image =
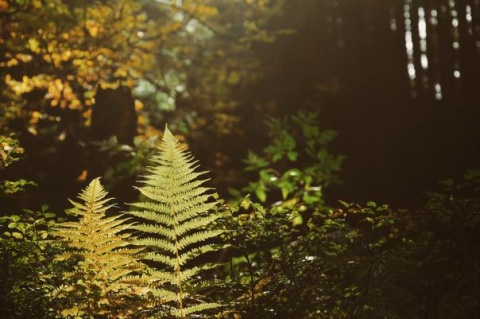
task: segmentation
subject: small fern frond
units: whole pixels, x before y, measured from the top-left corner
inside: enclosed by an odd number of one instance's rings
[[[148,174],[144,177],[143,186],[138,188],[146,200],[132,204],[132,211],[128,213],[133,217],[142,220],[130,228],[140,234],[139,238],[134,241],[135,245],[145,247],[149,252],[144,255],[144,259],[158,263],[158,270],[150,273],[152,277],[157,278],[159,283],[163,282],[155,292],[159,295],[171,296],[175,295],[174,301],[170,306],[174,309],[171,315],[178,318],[185,318],[191,314],[200,312],[219,306],[214,303],[204,303],[190,297],[190,290],[195,288],[194,281],[199,274],[209,269],[211,265],[202,265],[197,262],[189,263],[207,252],[217,251],[219,247],[213,243],[223,231],[210,229],[211,225],[221,216],[212,209],[218,204],[213,198],[211,188],[203,186],[207,179],[200,178],[207,173],[198,170],[198,163],[190,153],[181,147],[179,142],[166,127],[159,151],[152,159],[153,165],[147,169]],[[195,268],[190,264],[198,264]]]
[[[60,315],[70,314],[77,310],[89,316],[103,315],[112,318],[125,313],[125,301],[129,300],[128,304],[138,305],[143,297],[132,292],[142,292],[145,297],[149,290],[148,286],[153,280],[146,278],[141,279],[140,274],[146,271],[146,266],[139,261],[144,248],[131,246],[130,235],[123,232],[128,228],[134,226],[121,216],[106,216],[106,212],[114,206],[111,200],[98,179],[94,179],[78,196],[80,201],[70,201],[74,207],[69,212],[80,220],[61,223],[53,234],[59,238],[65,244],[67,251],[56,258],[58,262],[67,261],[66,268],[73,264],[71,271],[67,271],[62,274],[63,286],[53,291],[51,295],[59,301],[58,305],[65,304],[64,309],[57,309]],[[76,300],[74,305],[68,304],[72,300]]]

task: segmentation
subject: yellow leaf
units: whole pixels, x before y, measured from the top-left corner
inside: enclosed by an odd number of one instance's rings
[[[61,55],[61,59],[64,61],[68,61],[72,55],[72,52],[70,50],[66,50],[64,51],[63,51]]]
[[[29,127],[28,130],[32,135],[36,135],[38,134],[38,130],[37,132],[36,128],[33,127]]]
[[[39,9],[42,8],[42,1],[40,0],[34,0],[33,3],[32,3],[35,9]]]
[[[14,58],[6,62],[6,66],[9,67],[11,67],[19,64],[18,60]]]
[[[142,110],[144,106],[144,103],[143,105],[142,101],[135,99],[135,109],[138,111]]]
[[[40,45],[39,41],[37,39],[33,38],[32,38],[28,40],[28,47],[31,51],[36,53],[40,52],[40,48],[39,50]]]
[[[32,60],[32,56],[28,54],[26,54],[18,53],[17,55],[16,53],[16,58],[21,61],[24,62],[30,62]]]
[[[203,5],[198,5],[196,8],[196,10],[197,14],[204,15],[214,16],[218,15],[218,11],[217,8],[209,6]]]
[[[118,88],[119,84],[118,82],[112,83],[105,82],[101,82],[100,85],[101,88],[104,89],[111,88],[109,89],[114,89]]]
[[[33,111],[31,117],[30,122],[29,120],[30,124],[34,124],[38,123],[39,119],[42,117],[41,113],[37,111]]]
[[[129,78],[126,79],[123,83],[124,86],[132,88],[135,84],[134,78],[133,80],[130,76]]]
[[[126,77],[128,74],[126,70],[122,68],[120,68],[116,70],[114,74],[115,77]]]
[[[81,102],[77,99],[75,98],[71,101],[70,106],[69,108],[72,109],[77,109],[81,106]]]
[[[92,37],[96,37],[98,33],[99,29],[97,26],[93,26],[88,29],[88,30],[90,34]]]

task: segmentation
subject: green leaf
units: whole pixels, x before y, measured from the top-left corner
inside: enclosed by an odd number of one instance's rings
[[[54,213],[47,213],[43,216],[46,216],[44,217],[48,219],[56,217],[56,214]]]
[[[261,202],[265,202],[267,197],[266,195],[265,188],[260,186],[255,191],[255,193],[257,197]]]
[[[301,214],[297,211],[295,211],[292,215],[291,222],[293,226],[299,226],[303,224],[303,218]]]
[[[350,206],[347,202],[340,200],[337,201],[345,208],[348,208]]]
[[[7,227],[7,228],[12,229],[17,227],[17,223],[15,222],[10,222]]]
[[[13,237],[17,239],[23,239],[23,235],[21,233],[17,232],[13,232],[12,234],[12,238]]]
[[[282,198],[285,200],[288,196],[290,192],[290,187],[287,186],[289,185],[283,185],[281,188]]]
[[[464,178],[468,180],[473,180],[477,178],[480,178],[480,170],[478,170],[468,169],[464,175]]]
[[[278,162],[280,159],[281,161],[282,155],[281,153],[275,153],[273,156],[272,160],[274,161],[272,162]]]
[[[294,162],[296,161],[298,157],[298,153],[294,151],[291,151],[287,153],[287,157],[288,157],[290,161]]]
[[[372,208],[376,208],[377,206],[378,205],[374,202],[372,201],[368,201],[370,202],[367,202],[367,206]]]
[[[318,136],[320,132],[318,126],[312,125],[304,125],[303,128],[303,134],[307,139],[312,138],[314,138]],[[301,122],[300,124],[302,124]]]
[[[246,198],[245,198],[241,201],[240,206],[241,207],[245,210],[249,210],[251,207],[252,202],[251,201],[247,196]]]
[[[367,217],[363,220],[365,221],[373,225],[374,225],[375,221],[370,217]]]
[[[333,130],[328,130],[324,131],[320,134],[319,143],[323,145],[328,144],[328,142],[329,142],[335,139],[337,135],[337,132]]]
[[[324,148],[322,148],[319,152],[318,150],[316,157],[318,161],[322,162],[326,160],[329,155],[326,149]]]
[[[283,176],[288,177],[295,177],[300,176],[302,172],[298,169],[297,168],[293,168],[288,170],[283,174]]]
[[[439,181],[439,183],[447,187],[452,187],[454,183],[453,179],[445,179],[447,180],[443,180]]]

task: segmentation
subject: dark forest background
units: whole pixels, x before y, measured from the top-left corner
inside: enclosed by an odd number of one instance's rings
[[[321,88],[329,93],[322,95],[316,103],[320,110],[323,124],[340,132],[333,149],[346,156],[342,174],[343,185],[335,189],[334,198],[346,198],[361,202],[369,198],[402,206],[418,204],[422,199],[422,191],[434,188],[437,181],[452,176],[458,176],[468,167],[477,167],[479,160],[480,134],[478,92],[480,77],[479,60],[480,46],[479,5],[477,1],[289,1],[288,13],[280,23],[290,23],[299,33],[277,43],[274,50],[263,50],[262,57],[271,68],[270,75],[252,97],[258,95],[277,100],[286,113],[310,101]],[[422,68],[418,11],[422,8],[425,12],[427,69]],[[406,34],[410,30],[413,52],[410,62],[406,47]],[[413,64],[415,75],[413,79],[409,77],[409,63]],[[436,90],[435,85],[441,86],[441,97]],[[454,75],[456,69],[462,74],[457,79]],[[438,15],[433,21],[432,11]],[[451,21],[457,21],[458,26],[453,26]],[[459,48],[453,48],[456,41]]]

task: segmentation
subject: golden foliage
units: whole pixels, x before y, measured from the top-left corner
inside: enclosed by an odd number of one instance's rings
[[[5,11],[8,18],[0,20],[0,28],[7,38],[0,46],[4,46],[0,55],[0,70],[9,89],[17,96],[39,89],[45,92],[44,98],[54,107],[78,109],[92,103],[93,94],[87,93],[94,90],[97,84],[110,84],[121,80],[123,85],[134,85],[134,79],[153,66],[156,43],[152,40],[144,39],[145,34],[154,35],[158,33],[153,23],[147,21],[146,15],[140,12],[140,5],[137,1],[123,0],[114,3],[97,1],[91,2],[67,2],[59,0],[52,0],[45,4],[40,1],[15,2],[14,7],[7,11],[8,3],[0,2],[0,10]]]

